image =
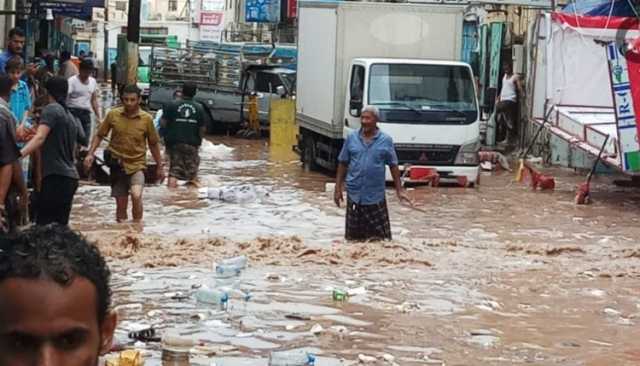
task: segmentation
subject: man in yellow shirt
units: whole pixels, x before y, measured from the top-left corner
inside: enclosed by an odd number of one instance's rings
[[[143,215],[143,209],[142,196],[145,179],[144,171],[146,167],[146,159],[147,145],[157,165],[156,173],[161,183],[164,178],[164,171],[159,144],[159,137],[150,115],[140,109],[140,90],[134,85],[127,85],[122,91],[121,98],[122,106],[113,109],[108,113],[93,139],[87,156],[84,162],[85,167],[88,171],[93,164],[95,151],[105,137],[111,132],[111,138],[106,154],[110,158],[105,158],[111,172],[111,195],[116,199],[116,218],[119,223],[127,220],[127,209],[129,196],[131,194],[133,222],[141,222]]]

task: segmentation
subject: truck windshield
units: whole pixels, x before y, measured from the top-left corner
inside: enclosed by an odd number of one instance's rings
[[[468,67],[455,65],[396,64],[375,64],[371,66],[369,84],[369,104],[376,105],[381,109],[382,114],[386,114],[389,119],[397,119],[399,113],[392,113],[396,116],[390,116],[385,112],[400,111],[408,111],[414,120],[417,114],[422,116],[417,122],[436,122],[436,120],[449,121],[456,119],[460,122],[471,122],[477,118],[477,108],[474,87],[471,74]]]

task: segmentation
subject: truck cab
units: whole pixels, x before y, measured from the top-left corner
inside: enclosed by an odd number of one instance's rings
[[[477,184],[479,172],[478,152],[480,148],[480,117],[475,83],[470,65],[461,62],[387,58],[356,58],[351,62],[344,106],[344,139],[350,133],[360,128],[360,113],[363,107],[368,105],[377,107],[380,111],[379,128],[392,137],[401,169],[430,168],[437,170],[441,181],[450,181],[472,185]],[[387,169],[387,179],[391,180],[391,174]]]

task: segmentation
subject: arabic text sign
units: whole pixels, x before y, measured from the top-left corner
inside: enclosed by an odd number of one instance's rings
[[[640,98],[640,95],[635,95],[632,91],[636,86],[629,77],[629,66],[626,59],[620,52],[616,44],[612,42],[608,45],[607,49],[614,102],[617,124],[620,153],[622,160],[622,167],[624,171],[636,172],[640,171],[640,145],[638,142],[638,118],[634,106],[635,99]]]
[[[200,24],[202,25],[221,26],[223,23],[224,13],[220,12],[208,12],[202,11],[201,13]]]

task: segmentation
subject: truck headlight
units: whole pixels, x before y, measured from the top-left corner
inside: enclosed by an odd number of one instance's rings
[[[475,142],[461,146],[456,157],[454,165],[475,165],[479,164],[479,159],[478,154],[480,147],[480,141],[475,141]]]

